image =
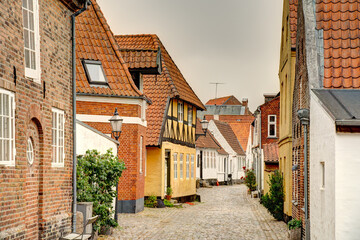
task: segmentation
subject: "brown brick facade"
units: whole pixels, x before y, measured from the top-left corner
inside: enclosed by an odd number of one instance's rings
[[[279,135],[279,131],[280,111],[280,97],[277,97],[272,100],[260,106],[261,112],[261,145],[265,144],[274,143],[278,142]],[[267,117],[270,115],[276,115],[276,137],[269,137],[268,128],[268,123],[269,118]]]
[[[302,219],[303,223],[303,231],[305,227],[304,197],[304,129],[301,125],[297,115],[297,111],[302,108],[307,108],[308,110],[310,106],[309,95],[309,82],[307,72],[305,48],[305,34],[304,17],[302,7],[302,1],[299,1],[298,10],[298,24],[296,62],[296,72],[293,98],[292,117],[293,143],[293,152],[292,163],[299,166],[298,170],[292,171],[293,181],[293,192],[292,196],[293,200],[292,213],[292,217],[298,219]],[[310,178],[308,176],[308,187],[309,185]],[[310,132],[310,124],[307,131]],[[309,152],[308,150],[308,159],[310,159]],[[308,173],[310,172],[308,162]],[[308,199],[310,193],[308,190]]]
[[[72,211],[72,124],[71,51],[71,27],[70,16],[72,12],[61,2],[57,0],[39,0],[39,12],[41,83],[37,83],[25,77],[22,1],[5,0],[0,2],[0,88],[13,92],[15,97],[15,145],[16,151],[15,166],[0,165],[0,238],[11,239],[56,239],[62,231],[70,232]],[[52,141],[52,107],[63,110],[65,114],[65,131],[64,135],[65,149],[64,167],[51,167]],[[34,148],[34,161],[31,166],[28,162],[26,156],[26,147],[29,136],[31,138]]]
[[[145,163],[146,153],[145,155],[146,143],[145,139],[146,133],[146,127],[138,124],[123,124],[122,131],[119,141],[118,158],[124,161],[126,168],[118,182],[118,201],[134,201],[144,199]],[[77,101],[77,114],[108,115],[110,119],[113,114],[116,106],[121,117],[136,117],[141,118],[141,106],[139,105],[108,103],[93,102]],[[105,134],[111,134],[112,131],[110,123],[104,122],[84,122],[87,124]],[[140,137],[143,136],[142,148],[143,172],[140,174]],[[122,212],[120,208],[117,212]],[[135,208],[133,212],[137,212]]]

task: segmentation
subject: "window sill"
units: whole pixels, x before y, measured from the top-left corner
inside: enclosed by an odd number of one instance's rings
[[[298,206],[298,202],[293,200],[293,202],[292,200],[293,205]]]
[[[51,167],[58,168],[64,168],[64,164],[62,163],[63,164],[57,163],[53,163],[52,162]]]
[[[269,136],[266,138],[271,139],[278,139],[278,137],[274,136]]]
[[[15,162],[0,162],[0,166],[9,167],[15,167]]]

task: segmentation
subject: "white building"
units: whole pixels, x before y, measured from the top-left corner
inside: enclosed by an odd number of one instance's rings
[[[360,90],[345,90],[317,89],[311,91],[310,112],[310,174],[310,219],[311,239],[359,239],[360,233],[360,131]]]
[[[197,162],[196,175],[198,179],[205,180],[210,183],[214,185],[217,181],[222,182],[226,181],[225,175],[226,163],[228,158],[228,154],[221,146],[217,141],[213,135],[207,130],[205,135],[201,128],[200,120],[198,120],[196,132],[197,136],[196,143],[196,148]]]
[[[224,181],[227,181],[230,174],[232,178],[236,181],[241,179],[241,177],[245,177],[245,172],[243,168],[245,165],[245,153],[242,148],[237,138],[229,124],[216,120],[210,120],[208,128],[217,141],[222,147],[230,156],[225,160],[224,159],[224,164],[220,163],[220,166],[224,165]],[[221,172],[219,175],[223,173]]]

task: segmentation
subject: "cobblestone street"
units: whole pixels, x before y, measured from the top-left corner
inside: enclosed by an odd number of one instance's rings
[[[252,199],[246,192],[246,187],[243,185],[235,185],[233,186],[222,186],[210,188],[204,188],[198,189],[202,202],[192,206],[188,205],[181,209],[176,208],[154,209],[145,208],[143,212],[136,214],[121,214],[119,220],[120,227],[115,230],[112,236],[106,239],[250,239],[287,239],[287,231],[285,223],[274,220],[264,207],[258,203],[258,199]]]

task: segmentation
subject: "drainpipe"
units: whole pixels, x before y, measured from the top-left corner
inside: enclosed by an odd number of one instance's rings
[[[71,15],[72,33],[72,99],[73,109],[72,107],[73,115],[73,169],[73,220],[72,218],[73,226],[73,232],[76,232],[76,214],[77,208],[76,210],[77,198],[77,183],[76,179],[77,175],[76,170],[77,161],[76,146],[76,53],[75,49],[76,45],[75,34],[75,17],[79,15],[87,9],[87,8],[89,4],[90,6],[91,2],[90,0],[86,0],[84,8],[83,8]]]
[[[308,240],[310,239],[310,224],[308,216],[308,153],[307,149],[308,135],[309,115],[309,109],[300,109],[297,111],[298,119],[299,117],[301,123],[304,127],[304,179],[304,195],[305,221],[305,239]]]

